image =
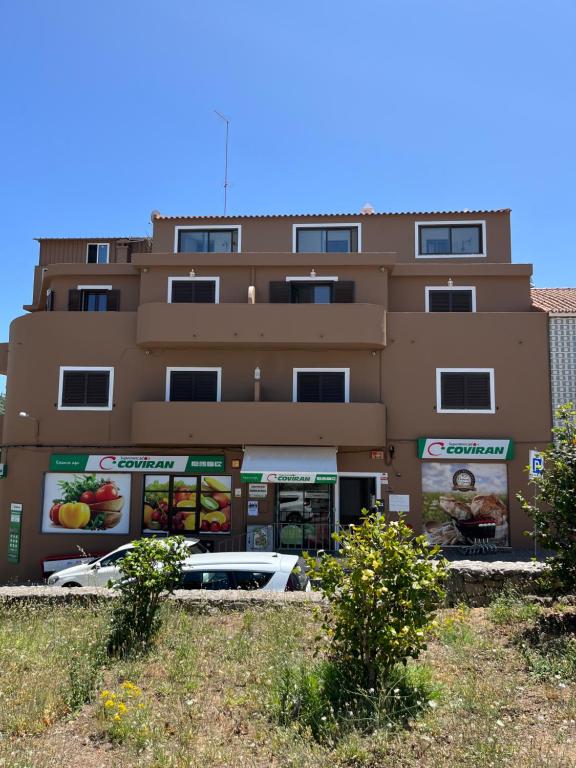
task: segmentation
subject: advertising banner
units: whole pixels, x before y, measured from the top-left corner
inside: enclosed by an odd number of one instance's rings
[[[185,476],[151,475],[145,477],[143,516],[143,530],[145,534],[163,532],[183,534],[198,532],[217,534],[229,534],[231,527],[231,494],[232,480],[231,476],[211,476],[203,475],[195,477]]]
[[[418,443],[418,457],[422,459],[439,460],[445,459],[454,461],[469,458],[476,460],[492,460],[496,459],[509,460],[514,459],[514,445],[512,440],[506,439],[479,439],[457,438],[419,438]]]
[[[175,472],[190,473],[202,471],[220,472],[225,470],[225,457],[220,455],[171,456],[103,455],[74,454],[52,454],[50,462],[50,471],[67,471],[82,472],[86,471],[107,472],[115,471],[146,472]]]
[[[509,525],[507,469],[505,464],[453,463],[431,462],[422,464],[422,507],[424,532],[431,544],[446,546],[460,546],[480,541],[502,546],[509,546]]]
[[[127,534],[129,531],[131,474],[69,473],[47,473],[45,476],[42,527],[42,533],[79,534]]]
[[[282,470],[277,471],[255,472],[241,472],[241,481],[251,483],[308,483],[331,484],[336,483],[337,475],[311,472],[293,472]]]

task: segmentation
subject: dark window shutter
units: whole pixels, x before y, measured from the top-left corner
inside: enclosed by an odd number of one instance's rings
[[[490,391],[490,375],[487,373],[470,373],[466,375],[466,398],[467,408],[474,409],[485,409],[490,408],[491,404]]]
[[[81,406],[85,404],[85,385],[86,381],[84,372],[69,371],[65,371],[63,378],[62,406]]]
[[[71,289],[70,291],[69,289],[68,308],[69,311],[81,311],[82,307],[82,290]]]
[[[430,291],[428,296],[429,308],[429,312],[446,312],[450,311],[450,291],[439,290],[437,291]]]
[[[355,295],[355,281],[334,281],[333,288],[333,301],[336,303],[353,303]]]
[[[456,312],[472,312],[472,292],[468,290],[463,291],[451,291],[451,311]]]
[[[269,303],[290,303],[290,283],[287,281],[271,281],[269,285]]]
[[[321,402],[345,402],[345,374],[340,372],[325,372],[321,374]]]
[[[120,290],[111,290],[107,292],[107,311],[119,311],[120,301]]]
[[[86,376],[86,406],[107,406],[109,397],[109,371],[93,372],[88,372]]]
[[[172,303],[215,303],[215,281],[191,281],[182,280],[180,281],[173,281],[172,286]]]
[[[194,287],[194,296],[193,301],[197,303],[215,303],[215,281],[198,281],[193,283]]]
[[[442,409],[459,409],[482,410],[491,408],[490,381],[490,373],[441,373],[441,403]]]
[[[108,371],[65,371],[63,379],[62,405],[70,407],[108,407],[109,391],[109,383],[110,375]]]
[[[301,402],[345,402],[345,374],[338,372],[298,372],[297,389],[297,400]]]
[[[203,401],[208,402],[217,400],[217,385],[218,375],[216,371],[172,371],[170,381],[170,401]]]

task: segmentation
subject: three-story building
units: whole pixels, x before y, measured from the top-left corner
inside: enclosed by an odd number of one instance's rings
[[[1,557],[3,579],[33,578],[79,551],[104,552],[141,535],[175,532],[199,536],[216,549],[329,549],[333,530],[357,520],[361,510],[381,500],[387,513],[404,512],[414,529],[442,546],[530,546],[523,534],[529,523],[514,495],[527,486],[528,449],[545,446],[551,433],[546,315],[531,311],[530,265],[511,263],[509,210],[447,213],[216,217],[171,217],[154,213],[152,238],[41,239],[32,304],[12,323],[9,343],[0,349],[0,372],[8,373],[7,404],[3,433],[5,476],[0,482],[2,517],[1,537],[9,554]]]

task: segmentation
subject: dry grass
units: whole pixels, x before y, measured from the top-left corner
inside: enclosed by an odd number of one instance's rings
[[[86,609],[12,609],[0,612],[0,732],[0,765],[12,768],[92,768],[101,767],[181,768],[239,766],[254,768],[360,767],[393,765],[397,768],[470,768],[474,767],[571,768],[576,764],[576,684],[553,678],[542,683],[529,673],[522,653],[511,637],[522,627],[515,616],[513,624],[490,621],[486,611],[459,609],[442,612],[440,629],[422,661],[430,666],[443,691],[441,701],[407,729],[348,737],[333,748],[320,746],[306,735],[270,722],[270,689],[280,663],[311,656],[317,627],[311,614],[296,608],[234,615],[192,616],[174,607],[166,607],[166,620],[157,648],[147,660],[116,663],[102,670],[95,680],[93,700],[75,712],[70,709],[70,680],[91,680],[92,644],[105,628],[106,616]],[[137,683],[142,693],[127,701],[120,730],[105,712],[97,694],[103,689],[120,694],[125,680]]]

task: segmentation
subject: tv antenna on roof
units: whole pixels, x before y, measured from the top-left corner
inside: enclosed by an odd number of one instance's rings
[[[224,216],[226,216],[227,210],[227,200],[228,178],[228,149],[229,129],[230,119],[217,110],[213,111],[224,121],[226,125],[225,144],[225,156],[224,179]]]

